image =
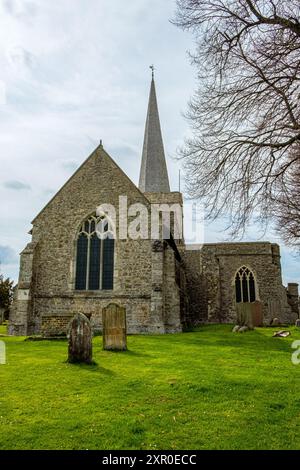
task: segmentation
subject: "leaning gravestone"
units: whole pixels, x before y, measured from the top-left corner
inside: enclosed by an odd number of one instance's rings
[[[84,314],[80,314],[76,314],[69,324],[68,331],[69,346],[68,347],[68,362],[73,363],[81,363],[92,364],[92,331],[90,321]]]
[[[126,321],[126,312],[125,308],[111,302],[107,307],[103,309],[102,315],[103,327],[103,349],[106,350],[125,351],[127,348]]]

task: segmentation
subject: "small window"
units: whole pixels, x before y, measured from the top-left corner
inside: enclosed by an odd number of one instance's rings
[[[236,275],[235,280],[235,285],[236,301],[237,303],[246,302],[255,302],[256,298],[256,294],[255,279],[253,274],[251,270],[245,266],[240,268]]]
[[[113,290],[114,260],[114,251],[115,241],[111,238],[107,238],[103,239],[99,238],[96,231],[97,225],[101,220],[106,220],[101,217],[92,216],[88,220],[84,221],[79,231],[77,239],[76,262],[76,269],[75,290]],[[108,231],[108,222],[105,226],[104,231]]]

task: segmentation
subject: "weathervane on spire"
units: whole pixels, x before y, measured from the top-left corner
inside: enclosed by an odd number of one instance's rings
[[[155,68],[153,64],[149,67],[152,71],[152,79],[154,79],[154,72]]]

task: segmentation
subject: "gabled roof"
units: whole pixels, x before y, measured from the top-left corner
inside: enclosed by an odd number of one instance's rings
[[[115,167],[119,170],[123,177],[125,177],[134,188],[143,198],[149,205],[149,201],[146,197],[140,190],[131,180],[126,174],[113,159],[103,148],[102,144],[100,144],[79,167],[66,182],[51,199],[43,208],[32,221],[33,225],[36,220],[48,207],[54,200],[65,188],[68,184],[75,176],[97,153],[98,158],[104,157],[108,158]]]

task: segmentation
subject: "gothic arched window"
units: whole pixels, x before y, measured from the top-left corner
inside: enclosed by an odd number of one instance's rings
[[[236,301],[237,303],[246,302],[255,302],[256,298],[256,294],[255,279],[253,274],[251,270],[244,266],[239,269],[236,275],[235,280],[235,285]]]
[[[97,226],[100,222],[103,224],[104,232],[108,232],[108,223],[102,217],[90,216],[82,225],[79,231],[77,239],[76,262],[76,267],[75,290],[113,290],[114,260],[114,239],[107,237],[103,239],[98,237],[96,230]]]

